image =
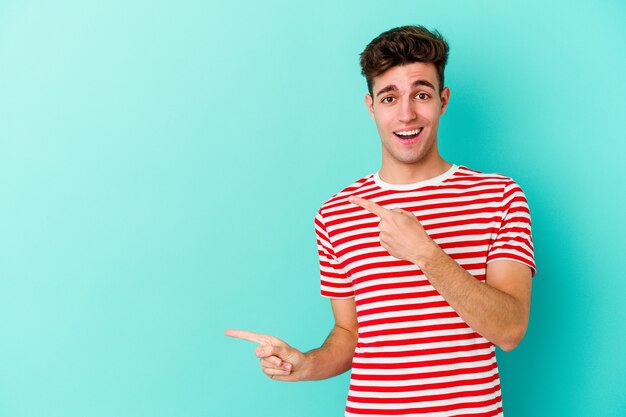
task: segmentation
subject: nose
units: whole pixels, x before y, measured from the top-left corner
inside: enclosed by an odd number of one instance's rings
[[[399,115],[399,121],[404,122],[409,122],[413,121],[417,118],[417,114],[413,106],[412,100],[402,100],[400,104]]]

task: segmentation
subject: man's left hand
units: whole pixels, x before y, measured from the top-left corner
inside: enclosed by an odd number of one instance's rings
[[[430,238],[417,218],[410,212],[397,208],[391,209],[387,209],[373,202],[357,196],[350,196],[349,201],[378,216],[381,220],[379,224],[381,245],[393,256],[397,258],[409,261],[419,266],[422,266],[423,261],[440,249],[434,241]]]

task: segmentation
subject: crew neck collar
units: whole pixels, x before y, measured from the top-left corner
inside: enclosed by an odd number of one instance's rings
[[[406,184],[394,184],[388,183],[382,180],[379,175],[379,171],[373,174],[374,181],[380,188],[388,190],[398,190],[402,191],[411,190],[419,188],[426,186],[436,185],[444,181],[449,178],[458,170],[459,166],[454,163],[448,170],[441,174],[435,177],[425,180],[414,183]]]

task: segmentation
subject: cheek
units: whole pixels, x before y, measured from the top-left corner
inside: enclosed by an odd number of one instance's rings
[[[425,115],[432,124],[436,124],[438,122],[440,115],[440,109],[434,107],[429,109],[427,114]]]
[[[381,109],[379,108],[374,114],[375,122],[376,120],[377,125],[383,128],[389,125],[389,124],[393,118],[393,114],[387,109]]]
[[[387,132],[390,128],[388,121],[380,117],[377,117],[375,121],[377,129],[380,135],[386,134]]]

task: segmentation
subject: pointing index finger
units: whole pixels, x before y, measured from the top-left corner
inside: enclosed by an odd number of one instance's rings
[[[266,337],[260,334],[248,331],[242,330],[234,330],[230,329],[226,331],[226,335],[230,337],[237,338],[257,343],[262,344],[266,341]]]
[[[373,202],[357,196],[350,196],[349,201],[355,204],[376,215],[381,218],[383,218],[389,210],[388,210],[381,206]]]

